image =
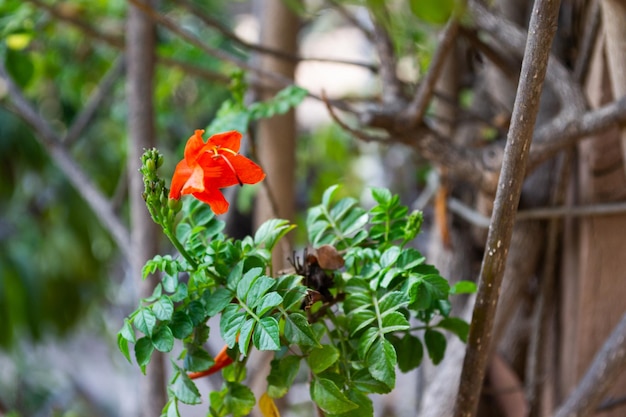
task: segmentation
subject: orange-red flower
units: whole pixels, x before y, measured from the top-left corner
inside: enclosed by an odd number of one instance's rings
[[[215,214],[223,214],[228,210],[229,204],[219,189],[235,185],[252,184],[259,183],[265,176],[263,170],[255,163],[238,153],[240,147],[241,133],[232,131],[217,134],[210,137],[206,143],[202,139],[203,130],[196,130],[186,144],[183,160],[179,162],[173,175],[169,197],[173,199],[179,199],[182,194],[190,194],[209,205]]]

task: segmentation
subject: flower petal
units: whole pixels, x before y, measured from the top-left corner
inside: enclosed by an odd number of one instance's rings
[[[185,147],[184,153],[184,157],[187,162],[190,166],[194,163],[203,152],[206,145],[201,137],[205,130],[195,130],[194,134],[188,140]]]
[[[231,163],[240,179],[243,183],[248,184],[254,184],[259,182],[265,178],[265,174],[261,167],[249,159],[243,156],[238,154],[239,155],[226,156]]]
[[[179,199],[181,195],[181,191],[183,187],[191,175],[192,170],[184,159],[178,163],[175,169],[172,179],[170,191],[169,198],[175,199]]]
[[[205,190],[204,179],[204,171],[202,166],[196,165],[193,169],[191,175],[185,183],[182,189],[182,194],[191,194],[197,192],[201,192]]]
[[[193,196],[203,202],[209,205],[214,213],[217,215],[223,214],[228,210],[229,204],[226,200],[221,192],[216,188],[205,188],[205,190],[201,192],[193,193]]]
[[[216,146],[229,149],[234,152],[238,152],[240,148],[240,143],[242,136],[242,134],[236,131],[227,131],[229,132],[219,133],[214,135],[210,137],[207,143]]]

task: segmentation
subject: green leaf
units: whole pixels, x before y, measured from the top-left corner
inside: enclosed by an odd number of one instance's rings
[[[249,415],[256,402],[254,395],[248,387],[237,382],[227,382],[228,395],[224,396],[224,403],[226,407],[234,417],[241,417]]]
[[[174,311],[174,306],[169,296],[163,295],[152,305],[152,309],[157,319],[164,321],[170,320]]]
[[[174,303],[179,302],[186,298],[188,294],[188,289],[187,284],[183,282],[179,282],[174,293],[175,294],[172,294],[170,298]]]
[[[124,339],[133,343],[136,341],[135,334],[131,325],[130,321],[126,318],[125,317],[124,322],[124,323],[119,333]]]
[[[128,343],[129,341],[123,336],[121,330],[117,335],[117,342],[118,348],[120,351],[128,361],[132,363],[131,360],[130,356]]]
[[[374,413],[373,403],[371,399],[366,394],[355,389],[350,389],[346,393],[349,400],[350,400],[356,404],[358,404],[358,408],[341,414],[341,417],[373,417]]]
[[[187,314],[183,311],[176,311],[172,316],[172,318],[168,325],[170,328],[174,337],[178,339],[184,339],[192,333],[193,329],[193,324],[191,320]]]
[[[137,363],[140,367],[143,374],[145,374],[145,369],[146,365],[150,362],[151,355],[154,350],[154,346],[148,336],[138,339],[134,349],[135,351],[135,356]]]
[[[283,302],[283,298],[275,291],[264,295],[255,307],[256,309],[256,313],[259,317],[266,313],[278,305]]]
[[[375,313],[368,309],[361,308],[352,312],[348,316],[348,328],[350,332],[351,337],[374,322],[377,318]]]
[[[421,364],[423,356],[423,347],[421,341],[416,337],[407,333],[399,342],[396,350],[398,358],[398,367],[403,372],[408,372],[416,368]]]
[[[385,268],[393,265],[399,257],[401,253],[401,249],[397,246],[393,246],[388,249],[381,255],[379,263],[381,267]]]
[[[291,225],[288,220],[276,219],[270,219],[261,225],[255,234],[254,238],[254,242],[257,247],[263,247],[269,251],[272,251],[275,245],[283,236],[296,227],[295,225]]]
[[[429,290],[433,296],[439,299],[447,299],[449,293],[450,287],[448,282],[444,278],[439,275],[435,274],[429,274],[422,277],[423,281],[429,286]]]
[[[187,309],[187,313],[192,322],[194,326],[198,326],[200,324],[204,322],[207,316],[206,311],[201,301],[197,300],[193,300],[188,304]]]
[[[445,336],[441,333],[435,330],[427,329],[424,335],[424,340],[427,350],[429,356],[431,360],[435,365],[441,362],[444,356],[447,342]]]
[[[395,367],[397,363],[397,358],[395,350],[391,343],[384,338],[381,337],[376,339],[368,353],[366,361],[368,366],[368,369],[373,377],[386,385],[391,389],[393,389],[395,385]]]
[[[320,346],[316,336],[306,318],[300,313],[291,313],[286,317],[284,331],[284,336],[290,344],[294,344],[302,346],[309,346],[313,347]]]
[[[477,288],[476,284],[471,281],[461,280],[454,284],[450,289],[449,293],[454,295],[475,293]]]
[[[410,328],[410,324],[404,315],[398,312],[391,312],[383,317],[382,322],[382,327],[379,331],[383,334],[406,330]]]
[[[452,15],[457,5],[457,1],[453,0],[426,1],[422,0],[409,0],[410,8],[414,15],[426,22],[436,24],[444,24]]]
[[[246,313],[240,310],[239,304],[229,304],[223,311],[220,321],[220,330],[222,337],[230,349],[237,343],[237,337],[246,317]]]
[[[300,357],[294,355],[290,355],[279,359],[272,360],[270,373],[267,378],[268,385],[267,392],[270,397],[275,398],[279,398],[284,396],[292,385],[298,373],[301,359]]]
[[[180,415],[178,409],[178,405],[176,399],[174,398],[175,399],[170,399],[166,404],[162,412],[162,416],[167,417],[180,417]]]
[[[227,288],[234,292],[236,289],[238,284],[242,278],[244,262],[238,262],[230,272],[227,278]]]
[[[30,82],[34,74],[35,67],[29,53],[24,50],[17,50],[6,48],[5,51],[5,66],[10,76],[20,87],[25,88]]]
[[[174,337],[170,328],[164,325],[160,325],[153,333],[151,339],[152,343],[156,349],[162,352],[169,352],[172,350],[174,343]]]
[[[458,336],[462,341],[466,343],[469,330],[469,324],[463,320],[459,318],[453,317],[447,317],[440,321],[436,326],[448,330]]]
[[[321,378],[314,378],[311,382],[310,391],[311,397],[324,412],[331,414],[341,414],[358,408],[358,405],[348,399],[344,393],[340,390],[334,382],[329,379]]]
[[[252,284],[247,293],[245,300],[246,304],[251,308],[255,309],[260,302],[261,298],[265,295],[267,291],[274,287],[275,283],[276,283],[275,279],[265,276],[259,276]],[[246,281],[243,279],[242,283]],[[276,292],[275,294],[280,297]]]
[[[256,322],[253,318],[249,318],[245,320],[241,327],[238,341],[239,351],[244,355],[248,355],[248,351],[252,333],[254,329]]]
[[[339,359],[340,353],[338,349],[331,345],[322,345],[321,348],[313,349],[307,359],[307,361],[311,370],[314,374],[318,374],[329,368],[331,366]]]
[[[189,345],[183,363],[185,370],[192,372],[198,372],[206,370],[210,368],[214,364],[214,360],[209,353],[200,346]]]
[[[425,258],[421,253],[416,250],[412,248],[406,248],[402,250],[402,252],[396,262],[396,267],[397,267],[405,271],[411,271],[415,267],[424,263],[425,262]]]
[[[408,297],[404,292],[398,291],[394,291],[385,293],[378,301],[379,305],[379,309],[382,315],[389,312],[395,311],[408,305],[409,301]]]
[[[171,275],[169,274],[163,274],[162,278],[162,282],[163,288],[166,292],[172,293],[177,289],[178,281],[178,277],[177,273]]]
[[[206,314],[211,317],[216,315],[222,311],[233,299],[234,295],[231,291],[226,288],[220,287],[210,294],[207,290],[204,294],[203,297],[206,307]]]
[[[321,204],[325,207],[329,208],[330,206],[330,201],[332,200],[334,193],[338,190],[339,186],[338,183],[327,188],[324,192],[322,196],[322,200]]]
[[[359,339],[358,348],[358,354],[361,359],[366,359],[369,351],[372,346],[379,336],[377,328],[368,328],[361,336]]]
[[[279,330],[278,322],[272,317],[265,317],[260,320],[255,328],[253,335],[253,342],[256,348],[260,350],[276,350],[280,349]]]
[[[357,389],[363,392],[370,393],[384,394],[390,392],[392,389],[385,384],[379,381],[372,377],[368,369],[360,369],[352,374],[351,380],[355,387]]]
[[[170,387],[170,389],[173,394],[175,398],[184,403],[192,405],[201,403],[201,396],[196,386],[191,379],[187,376],[185,372],[179,370],[175,378],[173,383]]]
[[[373,187],[371,190],[371,194],[374,200],[379,204],[384,206],[388,206],[390,203],[392,198],[392,194],[389,190],[385,188],[381,188]]]
[[[259,278],[262,272],[262,268],[253,268],[245,273],[237,285],[237,298],[240,300],[245,300],[247,295],[255,281]]]
[[[137,312],[133,320],[133,323],[136,328],[143,333],[149,336],[151,335],[157,322],[157,319],[155,315],[149,308],[145,307],[141,307]]]

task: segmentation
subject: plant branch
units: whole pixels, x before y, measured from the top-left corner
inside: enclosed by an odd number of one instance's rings
[[[153,21],[161,25],[184,40],[197,47],[209,55],[233,64],[238,67],[266,77],[280,87],[288,86],[294,84],[293,80],[275,72],[262,69],[219,49],[211,47],[201,40],[196,36],[181,28],[173,21],[167,17],[159,13],[149,5],[139,0],[127,0],[140,10]]]
[[[0,62],[0,77],[7,87],[9,97],[13,106],[12,110],[34,129],[35,136],[47,151],[56,165],[64,174],[85,201],[91,208],[102,224],[109,232],[118,246],[121,253],[127,256],[130,252],[130,239],[128,230],[116,215],[110,203],[81,169],[61,142],[60,138],[47,122],[42,118],[24,96],[18,87],[7,74],[4,64]]]
[[[454,44],[458,31],[459,25],[457,19],[453,15],[448,22],[440,36],[438,46],[434,54],[430,65],[425,75],[418,86],[416,94],[404,112],[400,115],[400,130],[406,130],[415,127],[421,120],[434,93],[436,83],[438,78],[442,71],[446,59]]]
[[[539,107],[543,82],[546,75],[551,44],[556,30],[560,2],[555,0],[537,0],[534,4],[516,97],[494,204],[493,212],[481,268],[479,286],[468,338],[467,348],[454,413],[454,417],[473,417],[476,413],[479,399],[489,355],[496,309],[518,204],[525,175],[525,167]]]
[[[374,41],[376,50],[381,64],[379,72],[382,83],[382,101],[387,105],[398,105],[402,96],[402,85],[396,74],[396,59],[392,42],[384,25],[388,18],[388,12],[383,1],[379,6],[375,9],[370,9],[370,15],[374,25]]]
[[[274,56],[274,57],[296,63],[304,61],[313,61],[327,63],[341,64],[362,67],[374,72],[378,71],[378,66],[365,62],[330,58],[310,57],[304,57],[294,54],[287,53],[280,50],[244,40],[217,19],[209,15],[202,9],[189,0],[174,0],[178,3],[181,4],[208,26],[215,29],[225,37],[229,39],[243,47],[253,51]]]
[[[364,34],[367,39],[373,43],[375,37],[374,33],[354,16],[347,10],[342,3],[336,0],[327,0],[327,3],[331,5],[341,16],[351,24],[360,30]]]
[[[105,99],[110,96],[114,83],[124,74],[125,61],[123,57],[119,57],[94,90],[87,102],[79,114],[74,120],[63,140],[64,145],[68,147],[75,143],[83,132],[91,122]]]
[[[530,158],[526,171],[531,172],[544,162],[554,157],[559,151],[572,146],[588,136],[601,133],[613,127],[626,124],[626,95],[618,100],[595,110],[589,111],[581,115],[573,115],[567,118],[556,117],[550,124],[545,125],[538,130],[532,143]]]
[[[626,313],[620,321],[595,357],[586,374],[572,393],[556,412],[554,417],[580,417],[592,415],[600,404],[605,394],[615,383],[617,379],[626,367]]]

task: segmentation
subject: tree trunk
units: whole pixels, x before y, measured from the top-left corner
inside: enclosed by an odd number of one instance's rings
[[[296,134],[295,115],[292,109],[286,114],[259,121],[256,132],[258,159],[267,175],[256,206],[255,221],[257,227],[266,220],[275,216],[293,221],[295,206],[295,182],[294,178],[295,164],[295,138]],[[297,54],[297,38],[299,22],[297,17],[282,0],[258,0],[261,25],[261,42],[264,46],[290,54]],[[293,79],[296,65],[292,62],[269,55],[261,55],[258,61],[261,68]],[[287,266],[288,248],[281,246],[276,248],[273,259],[274,272]],[[260,98],[267,99],[275,94],[275,91],[261,91]]]
[[[154,50],[156,32],[151,20],[133,6],[129,6],[127,25],[127,98],[129,115],[128,122],[129,146],[128,159],[131,229],[131,246],[134,253],[130,254],[132,276],[140,283],[140,297],[148,297],[152,292],[155,284],[151,281],[142,279],[141,271],[145,262],[156,254],[159,232],[148,212],[142,197],[143,189],[143,180],[138,170],[141,165],[140,159],[144,150],[155,146],[153,99],[153,80],[155,59]],[[142,415],[146,417],[159,416],[166,400],[164,360],[162,354],[155,352],[147,369],[147,377],[142,377],[140,385],[140,405]]]

